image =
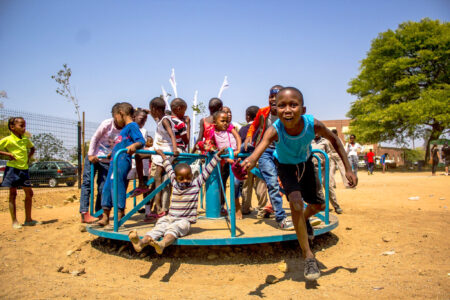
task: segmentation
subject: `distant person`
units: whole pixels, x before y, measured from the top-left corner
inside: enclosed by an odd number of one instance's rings
[[[106,180],[110,165],[110,159],[106,158],[111,152],[113,148],[122,128],[115,122],[114,118],[110,118],[101,122],[101,123],[90,140],[88,154],[85,160],[83,174],[83,180],[81,185],[80,204],[81,223],[86,223],[90,224],[98,220],[89,214],[89,210],[91,189],[91,175],[94,179],[97,172],[97,193],[95,205],[95,212],[101,210],[101,200],[103,188]],[[112,108],[111,114],[117,113],[119,103],[116,103]],[[91,164],[93,164],[94,170],[94,174],[91,174]],[[104,158],[97,158],[100,156],[104,156]]]
[[[362,149],[361,145],[355,142],[356,136],[353,134],[351,134],[348,143],[346,143],[345,148],[346,151],[348,156],[348,160],[349,160],[353,171],[355,175],[357,175],[358,167],[358,160],[359,160],[358,156]]]
[[[122,149],[126,149],[128,150],[117,157],[117,173],[117,177],[113,178],[113,168],[109,168],[108,174],[104,186],[102,193],[102,204],[103,212],[102,219],[97,223],[101,226],[105,226],[109,224],[110,212],[113,205],[113,196],[114,192],[113,181],[117,182],[117,196],[118,220],[120,220],[124,215],[126,203],[126,195],[127,177],[128,173],[131,168],[131,157],[136,151],[144,146],[146,142],[143,137],[138,125],[133,121],[134,109],[132,105],[126,102],[122,102],[117,107],[116,111],[112,112],[115,122],[121,130],[119,136],[116,140],[115,145],[110,155],[111,161],[115,158],[115,154]]]
[[[226,106],[223,106],[222,110],[226,112],[228,117],[228,122],[233,125],[236,129],[238,131],[240,130],[242,126],[237,122],[233,122],[232,119],[232,112],[230,108]]]
[[[298,89],[291,87],[280,89],[276,97],[276,105],[278,118],[267,131],[261,142],[256,148],[252,155],[244,160],[242,166],[249,171],[255,167],[259,157],[263,154],[266,148],[273,143],[275,144],[275,151],[273,155],[276,162],[277,171],[289,202],[296,233],[305,260],[304,277],[309,281],[318,279],[321,275],[317,262],[308,242],[308,236],[314,234],[312,226],[308,221],[311,216],[325,209],[325,200],[318,195],[317,191],[320,183],[314,170],[312,159],[312,153],[311,142],[317,134],[329,140],[342,159],[346,169],[346,176],[351,186],[357,186],[357,178],[352,171],[344,149],[335,136],[327,129],[323,123],[317,120],[311,115],[305,115],[306,108],[303,101],[303,95]],[[304,209],[304,202],[309,203]]]
[[[191,224],[196,223],[197,219],[197,211],[199,192],[205,182],[213,171],[220,160],[220,155],[225,152],[225,148],[215,154],[212,160],[203,169],[201,175],[193,179],[192,171],[189,165],[185,163],[179,163],[173,168],[169,159],[164,154],[159,148],[155,151],[162,157],[164,167],[170,178],[171,183],[173,187],[172,199],[168,214],[160,218],[153,229],[146,233],[141,240],[136,231],[130,231],[128,235],[131,243],[137,252],[141,252],[143,248],[149,245],[153,247],[158,254],[162,254],[164,249],[170,245],[177,239],[186,235],[190,232]],[[162,241],[158,241],[161,237]]]
[[[442,155],[444,159],[445,167],[445,175],[448,176],[449,174],[450,156],[450,148],[447,141],[444,144],[443,148],[442,146]]]
[[[431,153],[432,171],[432,176],[436,176],[436,172],[438,164],[440,160],[440,155],[439,150],[436,144],[434,144],[431,149]]]
[[[382,171],[384,174],[387,168],[386,161],[386,160],[388,157],[388,153],[384,153],[381,157],[380,159],[380,163],[382,166]]]
[[[24,226],[33,226],[39,223],[31,218],[33,190],[28,171],[30,160],[35,151],[35,148],[32,142],[25,136],[26,128],[26,123],[23,117],[11,117],[8,121],[8,128],[11,133],[12,134],[0,140],[0,155],[8,156],[8,161],[4,173],[3,181],[1,185],[3,187],[9,187],[9,209],[12,221],[12,227],[15,229],[19,229],[23,227],[18,221],[16,215],[16,206],[17,188],[22,187],[25,193],[25,221]]]
[[[330,172],[334,174],[335,174],[337,168],[339,171],[341,175],[342,181],[345,187],[348,187],[348,182],[345,176],[345,168],[342,161],[339,156],[335,149],[332,146],[331,153],[332,153],[330,157]],[[343,143],[341,139],[340,139],[338,135],[338,131],[336,129],[332,129],[331,132],[336,135],[336,136],[343,145]]]
[[[278,225],[278,228],[282,230],[294,230],[294,226],[292,222],[288,217],[283,207],[283,199],[280,193],[280,186],[277,173],[274,154],[276,146],[276,142],[271,142],[264,150],[264,152],[259,156],[258,165],[268,189],[268,193],[272,206],[275,211],[275,219]],[[247,150],[250,144],[256,147],[262,141],[266,132],[278,119],[276,101],[276,97],[278,93],[283,87],[280,85],[273,85],[269,91],[268,106],[263,108],[259,109],[257,114],[247,133],[247,136],[244,142],[244,149]],[[253,135],[259,129],[259,133],[255,141]],[[267,213],[270,214],[270,210],[266,209]]]
[[[368,169],[368,175],[373,175],[374,167],[374,157],[375,155],[371,148],[370,150],[369,148],[369,152],[367,153]]]

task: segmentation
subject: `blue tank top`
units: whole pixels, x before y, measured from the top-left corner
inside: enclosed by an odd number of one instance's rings
[[[311,143],[315,136],[314,127],[314,117],[311,115],[301,115],[304,122],[304,127],[301,133],[296,136],[291,136],[286,132],[283,124],[279,119],[275,121],[273,125],[276,130],[278,135],[278,139],[275,143],[276,148],[273,155],[281,164],[297,164],[302,162],[306,162],[309,158],[312,150]]]

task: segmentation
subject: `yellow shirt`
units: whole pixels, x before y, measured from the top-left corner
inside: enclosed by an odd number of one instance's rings
[[[26,137],[24,136],[20,138],[13,134],[0,140],[0,151],[8,152],[14,155],[15,160],[10,160],[7,162],[7,166],[12,167],[18,169],[24,170],[28,169],[28,150],[34,147],[33,143]]]

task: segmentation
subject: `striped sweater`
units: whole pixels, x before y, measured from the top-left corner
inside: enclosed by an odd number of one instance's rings
[[[198,196],[201,188],[217,165],[220,159],[216,154],[211,161],[202,169],[202,174],[193,180],[191,186],[185,189],[180,189],[180,188],[175,178],[175,174],[169,159],[164,159],[163,166],[170,177],[171,183],[173,187],[171,203],[169,210],[169,216],[180,218],[187,218],[191,223],[195,223],[197,219]]]

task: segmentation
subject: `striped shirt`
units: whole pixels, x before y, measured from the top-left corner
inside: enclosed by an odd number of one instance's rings
[[[201,188],[217,165],[220,159],[216,154],[211,161],[202,169],[202,174],[194,179],[189,187],[185,189],[181,189],[178,184],[170,161],[166,158],[163,162],[163,165],[170,178],[173,189],[171,203],[169,210],[169,216],[180,218],[187,218],[191,223],[195,223],[197,219],[198,196]]]

